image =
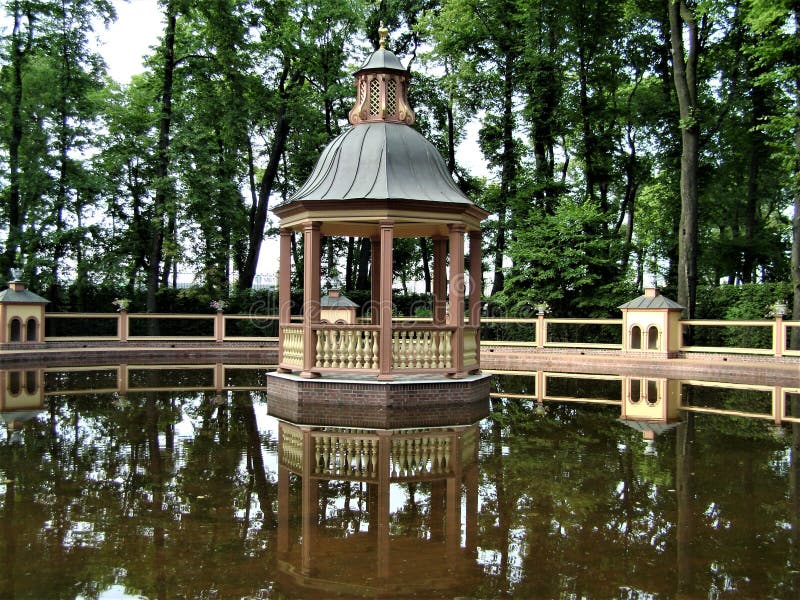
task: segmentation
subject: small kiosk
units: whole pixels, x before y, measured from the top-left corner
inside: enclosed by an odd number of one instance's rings
[[[683,306],[661,294],[657,288],[646,288],[643,295],[620,306],[623,314],[623,353],[638,354],[646,354],[651,357],[674,358],[678,356],[680,345],[680,323]]]
[[[19,278],[22,273],[14,268],[13,273],[14,279],[8,283],[9,287],[0,293],[0,345],[0,349],[18,348],[22,345],[34,347],[44,347],[44,323],[45,305],[50,301],[26,289],[26,285]]]

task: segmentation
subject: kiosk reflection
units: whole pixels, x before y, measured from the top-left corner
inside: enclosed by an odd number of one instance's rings
[[[33,418],[44,410],[44,400],[43,369],[14,369],[14,370],[0,370],[0,420],[5,426],[8,442],[16,442],[21,440],[21,431],[25,422]]]
[[[283,585],[324,594],[368,596],[413,595],[424,591],[426,597],[451,596],[459,587],[469,590],[482,573],[477,563],[478,469],[479,424],[390,429],[302,425],[283,420],[279,422],[278,517],[278,567]],[[488,398],[484,410],[488,415]]]

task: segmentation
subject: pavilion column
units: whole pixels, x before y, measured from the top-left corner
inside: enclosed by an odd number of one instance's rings
[[[473,327],[478,327],[480,323],[481,298],[483,278],[482,274],[481,235],[481,231],[474,231],[469,233],[469,253],[470,257],[469,268],[470,285],[469,292],[469,325]]]
[[[448,324],[454,328],[451,345],[452,351],[452,367],[454,371],[453,377],[464,377],[464,319],[465,315],[464,302],[465,295],[464,274],[464,238],[465,228],[463,224],[451,224],[449,228],[450,268],[449,291],[450,307]]]
[[[390,573],[390,529],[391,525],[390,486],[390,475],[391,467],[390,458],[392,441],[389,433],[381,430],[378,434],[378,463],[377,467],[378,477],[377,490],[378,494],[377,503],[377,570],[379,577],[388,577]]]
[[[380,301],[381,245],[381,240],[380,236],[370,237],[371,245],[371,298],[370,307],[371,323],[376,326],[380,321],[380,315],[379,311]]]
[[[447,239],[442,237],[433,237],[433,325],[441,325],[445,324],[446,316],[446,310],[447,278],[446,269],[447,247]]]
[[[300,375],[307,378],[319,377],[319,373],[311,371],[316,365],[316,331],[311,327],[319,323],[320,315],[320,261],[321,251],[320,222],[314,221],[304,224],[304,269],[303,344],[303,370]]]
[[[481,300],[483,285],[481,245],[481,231],[471,231],[469,236],[469,326],[474,331],[475,345],[475,356],[478,363],[480,362],[480,326]]]
[[[457,555],[461,542],[461,484],[462,480],[461,435],[459,435],[451,442],[451,454],[452,476],[447,479],[446,490],[446,521],[445,546],[447,559],[453,560]]]
[[[290,325],[291,317],[291,230],[287,228],[283,228],[280,232],[280,242],[279,287],[279,339],[278,362],[279,365],[283,363],[284,350],[284,327]],[[291,369],[278,368],[278,372],[290,372]]]
[[[303,441],[303,455],[301,489],[301,507],[302,515],[301,520],[302,526],[301,571],[304,575],[311,575],[314,567],[313,560],[319,508],[319,481],[311,477],[314,472],[313,462],[315,457],[314,450],[314,441],[311,435],[311,430],[303,427],[302,431]]]
[[[390,220],[380,221],[380,258],[379,295],[380,326],[379,349],[379,380],[391,380],[392,354],[392,283],[393,237],[394,221]]]
[[[277,549],[280,556],[289,551],[290,541],[289,523],[290,499],[289,469],[285,466],[278,464],[278,520]]]

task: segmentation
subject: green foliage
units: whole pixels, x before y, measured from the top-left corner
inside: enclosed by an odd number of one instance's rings
[[[0,281],[13,263],[23,263],[30,288],[51,298],[56,309],[105,310],[111,293],[132,298],[137,309],[146,273],[156,273],[162,311],[176,306],[198,311],[208,300],[230,296],[229,284],[242,274],[256,242],[275,233],[274,222],[259,226],[256,212],[286,198],[305,180],[324,145],[340,132],[352,100],[351,73],[377,44],[377,23],[383,19],[392,31],[389,45],[413,72],[410,96],[419,128],[439,149],[459,186],[493,215],[483,226],[486,269],[494,274],[492,303],[500,310],[523,316],[539,301],[549,301],[556,316],[616,316],[616,307],[652,282],[673,290],[678,282],[681,127],[699,130],[698,314],[763,315],[737,296],[721,311],[704,287],[727,284],[776,284],[790,280],[791,208],[800,188],[797,132],[798,46],[795,5],[786,0],[708,1],[689,4],[701,19],[697,107],[681,120],[674,89],[668,24],[663,3],[641,0],[618,3],[497,0],[389,0],[365,10],[354,0],[171,2],[160,5],[176,15],[174,73],[169,136],[160,136],[166,69],[163,38],[138,76],[124,86],[106,80],[103,63],[89,42],[92,27],[113,19],[112,6],[104,0],[42,1],[5,4],[11,27],[0,52]],[[368,262],[358,262],[361,244],[337,239],[323,261],[325,274],[360,271],[359,286],[367,286]],[[422,252],[416,240],[398,238],[393,269],[402,292],[424,276]],[[169,289],[173,270],[193,272],[198,289],[182,293]],[[479,178],[466,167],[468,161],[486,166]],[[476,133],[471,157],[460,144]]]

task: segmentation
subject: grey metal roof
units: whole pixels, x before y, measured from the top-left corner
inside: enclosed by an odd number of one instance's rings
[[[370,69],[392,70],[396,71],[407,72],[406,68],[402,64],[395,54],[390,51],[383,49],[379,49],[372,53],[365,63],[360,67],[359,71]]]
[[[618,307],[621,309],[678,309],[682,310],[684,307],[676,302],[660,294],[655,296],[651,296],[643,295]]]
[[[26,304],[37,303],[48,303],[50,301],[28,290],[15,291],[8,288],[0,292],[0,303],[22,303]]]
[[[309,178],[286,203],[311,200],[401,199],[466,204],[473,205],[472,201],[460,191],[451,177],[438,150],[416,130],[405,124],[377,122],[359,124],[344,131],[324,149]]]
[[[324,308],[354,308],[358,306],[357,304],[344,296],[340,295],[337,297],[332,297],[327,295],[320,298],[320,306]]]

